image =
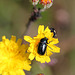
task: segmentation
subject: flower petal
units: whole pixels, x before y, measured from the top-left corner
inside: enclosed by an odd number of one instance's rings
[[[4,71],[3,70],[5,70],[6,67],[6,65],[2,63],[0,63],[0,74],[4,75],[2,73],[4,73]],[[2,60],[0,59],[0,61]],[[2,57],[1,57],[2,58]]]
[[[6,38],[6,36],[2,36],[2,40],[5,40]]]
[[[9,73],[5,71],[3,71],[2,75],[9,75]]]
[[[33,60],[35,56],[32,52],[29,56],[29,59],[32,60]]]
[[[36,60],[42,63],[45,63],[45,58],[44,60],[45,56],[36,56]]]
[[[47,26],[44,32],[46,33],[50,33],[51,30],[47,27],[49,26]]]
[[[44,29],[44,25],[40,25],[38,28],[38,34],[39,34],[43,33]]]
[[[49,48],[48,50],[48,46],[46,51],[48,56],[50,56],[54,53],[50,52],[50,50]]]
[[[60,52],[60,48],[54,45],[50,44],[49,45],[48,49],[52,52],[59,53]]]
[[[40,39],[45,37],[45,35],[43,34],[38,34],[37,37],[38,38]]]
[[[16,41],[16,36],[13,36],[12,34],[11,39],[12,41]]]
[[[16,75],[25,75],[25,72],[24,71],[19,69],[19,70],[16,71]]]
[[[48,39],[48,40],[52,40],[51,39],[53,36],[50,29],[47,27],[46,28],[44,32],[45,37],[49,38]]]
[[[17,42],[18,46],[20,46],[22,42],[22,39],[18,39]]]
[[[16,75],[16,73],[14,71],[10,71],[8,75]]]
[[[26,40],[26,41],[31,43],[33,40],[30,36],[24,36],[24,40]]]
[[[43,63],[45,63],[45,58],[44,57],[46,56],[44,56],[40,58],[40,62]]]
[[[24,63],[24,70],[30,71],[31,67],[29,64],[26,64],[26,62]],[[28,63],[28,62],[27,62]]]
[[[46,62],[49,63],[51,61],[50,58],[51,57],[46,56],[45,59]]]
[[[58,38],[52,38],[52,42],[49,43],[51,44],[55,44],[59,43]]]
[[[31,47],[29,47],[27,51],[28,52],[33,52],[33,48]]]

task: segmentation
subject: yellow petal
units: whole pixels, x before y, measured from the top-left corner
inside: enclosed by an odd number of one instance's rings
[[[10,70],[9,75],[16,75],[16,72],[12,71],[11,72]]]
[[[25,75],[25,72],[24,71],[19,69],[19,70],[16,71],[16,75]]]
[[[51,44],[55,44],[59,43],[58,38],[52,38],[52,42],[49,43]]]
[[[29,47],[27,51],[28,52],[33,52],[34,47]]]
[[[45,61],[48,63],[51,61],[50,58],[51,57],[45,56]]]
[[[31,64],[31,61],[29,60],[27,60],[28,64]]]
[[[6,38],[6,36],[2,36],[2,40],[3,42]]]
[[[20,47],[21,49],[25,49],[25,44],[22,44]]]
[[[26,50],[27,50],[25,46],[25,44],[22,44],[19,48],[21,49],[20,53],[18,53],[24,55]]]
[[[48,40],[51,40],[52,36],[53,37],[51,32],[49,28],[47,27],[44,32],[46,38],[48,38]]]
[[[28,71],[30,71],[31,67],[32,66],[27,65],[29,66],[25,66],[24,69]]]
[[[27,65],[26,62],[23,69],[29,71],[30,71],[31,67],[30,65]]]
[[[38,34],[37,37],[39,39],[44,38],[46,36],[43,34]]]
[[[41,59],[37,56],[36,55],[36,60],[39,61]]]
[[[24,40],[26,40],[26,41],[31,43],[33,40],[30,36],[24,36]]]
[[[20,46],[22,42],[22,39],[18,39],[17,42],[18,46]]]
[[[13,36],[12,34],[11,39],[12,41],[16,41],[16,36]]]
[[[41,63],[45,63],[45,58],[43,57],[41,57],[40,60]]]
[[[49,26],[47,26],[44,32],[46,33],[50,33],[51,30],[47,27]]]
[[[4,71],[3,71],[2,75],[10,75],[8,72]]]
[[[32,60],[33,60],[35,56],[32,52],[29,56],[29,59]]]
[[[46,52],[47,50],[47,55],[50,56],[54,53],[50,52],[51,49],[48,49],[50,47],[47,47],[47,48]]]
[[[28,44],[24,45],[26,44],[22,44],[19,48],[21,48],[22,52],[25,51],[23,52],[27,51],[28,48]]]
[[[38,34],[39,34],[43,33],[44,29],[44,25],[39,25],[38,30]]]
[[[2,42],[5,43],[6,39],[7,41],[6,37],[7,36],[2,36]]]
[[[0,63],[0,73],[4,73],[3,70],[5,70],[6,64]]]
[[[45,63],[45,59],[43,58],[46,56],[36,56],[36,60],[42,63]]]
[[[60,52],[60,48],[54,45],[49,44],[49,45],[48,49],[52,52],[59,53]]]

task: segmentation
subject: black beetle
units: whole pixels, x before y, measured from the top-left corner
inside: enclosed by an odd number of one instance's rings
[[[37,52],[39,53],[37,54],[44,55],[46,51],[47,45],[48,41],[47,43],[48,38],[44,37],[46,38],[42,38],[39,43]]]

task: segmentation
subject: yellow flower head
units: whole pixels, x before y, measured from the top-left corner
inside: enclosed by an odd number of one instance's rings
[[[32,38],[28,36],[24,36],[24,40],[28,41],[29,43],[30,41],[30,46],[27,51],[30,52],[29,59],[32,60],[35,58],[36,60],[42,63],[48,62],[46,63],[49,63],[51,61],[49,57],[50,56],[54,53],[52,52],[57,53],[61,52],[60,51],[60,48],[54,45],[57,44],[59,42],[57,38],[53,38],[53,34],[48,27],[44,30],[44,25],[40,25],[38,29],[38,34],[35,38],[34,36],[32,40]],[[38,52],[38,46],[40,42],[41,39],[46,37],[48,39],[47,42],[49,43],[46,43],[47,47],[44,55],[40,55]]]
[[[18,39],[17,43],[16,41],[16,37],[14,36],[12,36],[10,40],[8,39],[6,39],[5,35],[4,37],[3,35],[2,40],[0,43],[0,74],[5,75],[25,75],[24,71],[23,70],[23,69],[29,71],[31,68],[32,67],[28,64],[31,64],[31,62],[32,61],[28,60],[28,55],[30,54],[25,53],[26,49],[27,49],[27,45],[22,44],[21,46],[22,39]]]

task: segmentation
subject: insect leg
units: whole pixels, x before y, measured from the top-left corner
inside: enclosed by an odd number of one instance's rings
[[[50,46],[46,45],[52,50],[53,50]]]

